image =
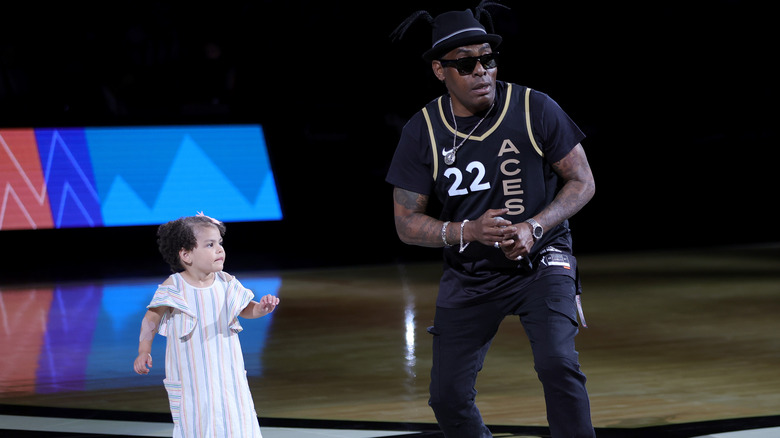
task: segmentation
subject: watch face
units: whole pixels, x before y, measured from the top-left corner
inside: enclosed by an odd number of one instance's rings
[[[542,237],[543,233],[543,229],[540,224],[539,224],[535,221],[532,219],[527,219],[529,220],[524,221],[530,225],[531,225],[532,231],[532,235],[534,240],[537,240]]]

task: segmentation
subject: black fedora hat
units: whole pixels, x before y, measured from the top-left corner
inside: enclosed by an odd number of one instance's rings
[[[432,47],[423,54],[423,59],[427,62],[437,59],[455,48],[473,44],[489,43],[494,50],[502,41],[501,36],[487,33],[485,29],[474,16],[471,10],[451,11],[440,14],[433,20],[432,41]]]

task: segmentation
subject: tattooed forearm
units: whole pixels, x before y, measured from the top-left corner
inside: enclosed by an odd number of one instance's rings
[[[439,247],[443,246],[441,235],[442,222],[426,214],[429,197],[395,187],[394,194],[395,226],[400,239],[406,244],[430,247]]]
[[[409,216],[403,217],[396,216],[396,228],[401,239],[405,243],[412,245],[416,245],[430,247],[439,247],[443,246],[443,242],[441,238],[441,227],[443,222],[423,214],[416,213]]]
[[[393,194],[395,203],[405,209],[416,212],[424,212],[428,202],[428,196],[423,195],[399,188],[395,188]]]
[[[545,228],[549,229],[571,217],[589,202],[595,192],[595,183],[586,157],[581,145],[577,145],[567,156],[552,165],[555,172],[563,178],[565,183],[551,204],[546,207],[538,216],[538,220]]]

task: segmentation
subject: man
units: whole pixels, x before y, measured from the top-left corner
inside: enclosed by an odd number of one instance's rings
[[[386,179],[393,187],[395,223],[399,238],[407,244],[443,248],[444,270],[440,281],[434,325],[427,330],[433,335],[433,358],[429,402],[446,437],[492,437],[475,404],[475,382],[490,344],[505,315],[518,315],[531,342],[535,368],[544,390],[549,426],[553,437],[593,437],[589,401],[573,340],[578,332],[579,283],[567,220],[591,200],[596,186],[581,143],[584,135],[554,101],[544,94],[519,85],[497,81],[497,47],[502,37],[487,32],[479,19],[488,13],[480,6],[472,10],[445,12],[434,19],[425,11],[416,12],[395,33],[401,37],[412,22],[424,16],[432,25],[432,47],[423,56],[448,93],[430,102],[405,125]],[[438,220],[428,210],[431,195],[442,201]]]

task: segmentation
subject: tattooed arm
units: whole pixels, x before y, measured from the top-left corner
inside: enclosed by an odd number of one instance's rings
[[[552,202],[534,217],[544,230],[550,230],[579,211],[593,196],[595,192],[595,185],[592,173],[582,146],[579,144],[562,159],[552,165],[555,172],[563,179],[564,183],[561,189]],[[531,233],[532,226],[528,224],[518,224],[518,233],[515,237],[517,242],[506,242],[502,246],[507,257],[513,259],[519,256],[524,256],[529,253],[534,243]]]
[[[429,200],[428,196],[395,187],[393,192],[395,224],[398,237],[406,244],[430,247],[440,247],[444,246],[441,235],[443,221],[438,220],[426,214],[426,210]],[[456,241],[456,236],[448,226],[447,233],[447,242],[451,244]]]
[[[535,218],[545,230],[551,229],[572,216],[588,203],[595,193],[595,182],[586,156],[583,147],[579,144],[562,159],[552,165],[555,172],[564,180],[564,184],[552,203],[542,210]]]
[[[395,187],[393,195],[396,230],[401,240],[406,244],[430,247],[443,247],[442,230],[444,222],[426,214],[429,197],[427,196]],[[509,210],[505,208],[487,210],[478,218],[473,219],[465,224],[458,222],[451,222],[446,229],[446,242],[450,245],[456,245],[460,243],[461,225],[469,225],[463,227],[463,243],[478,241],[486,245],[492,245],[496,242],[506,241],[511,245],[511,236],[517,233],[517,228],[512,226],[511,222],[500,217]]]

